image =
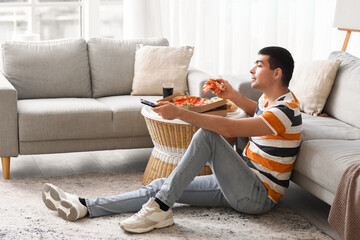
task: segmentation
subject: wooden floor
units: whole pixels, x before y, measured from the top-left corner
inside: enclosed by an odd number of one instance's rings
[[[16,179],[27,178],[37,178],[59,176],[64,176],[97,172],[122,172],[138,170],[144,170],[151,153],[151,149],[133,149],[129,150],[101,151],[94,152],[55,154],[20,156],[16,158],[11,158],[10,165],[10,178]],[[330,226],[327,221],[328,214],[330,209],[329,205],[318,199],[297,185],[292,183],[281,201],[294,210],[300,215],[316,226],[332,238],[336,239],[340,239],[336,232]],[[1,176],[2,179],[2,170],[0,170]]]

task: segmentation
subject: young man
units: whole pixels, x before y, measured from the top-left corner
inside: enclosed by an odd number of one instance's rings
[[[268,47],[260,50],[254,67],[250,70],[253,88],[260,90],[263,94],[257,103],[245,97],[238,92],[225,80],[221,80],[225,87],[224,91],[214,89],[213,93],[222,98],[230,99],[252,117],[243,119],[231,119],[215,116],[205,115],[185,110],[167,102],[161,104],[153,110],[165,119],[181,119],[200,128],[194,136],[187,150],[179,164],[167,179],[158,179],[136,191],[108,197],[99,197],[95,199],[84,199],[65,192],[51,184],[45,184],[43,188],[43,200],[49,209],[58,211],[60,217],[70,221],[74,221],[87,215],[94,217],[110,214],[140,211],[120,224],[125,231],[139,233],[146,232],[156,228],[166,227],[173,224],[173,216],[171,208],[176,202],[189,204],[195,206],[228,206],[240,212],[250,214],[260,214],[271,210],[283,195],[289,183],[289,179],[301,140],[301,126],[302,122],[297,100],[288,87],[293,72],[294,64],[292,56],[286,49],[278,47]],[[231,147],[223,137],[249,137],[249,141],[241,156]],[[210,166],[214,174],[206,176],[196,176],[207,162]]]

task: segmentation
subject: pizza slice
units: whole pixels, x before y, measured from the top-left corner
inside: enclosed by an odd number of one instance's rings
[[[202,106],[208,104],[213,102],[209,99],[205,99],[200,97],[192,96],[180,96],[173,98],[173,102],[178,106]]]
[[[219,90],[223,91],[225,90],[225,86],[219,81],[215,79],[211,79],[211,77],[204,85],[202,91],[205,93],[209,91],[210,90],[217,89],[221,89]]]

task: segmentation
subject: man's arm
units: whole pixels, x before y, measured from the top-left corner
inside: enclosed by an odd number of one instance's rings
[[[168,102],[164,102],[162,103],[158,103],[159,107],[153,108],[153,111],[159,114],[165,119],[179,119],[201,128],[209,130],[228,138],[231,137],[239,137],[262,136],[272,134],[274,133],[267,124],[259,117],[248,118],[240,119],[230,119],[218,116],[197,113],[178,107],[175,105]]]
[[[221,79],[217,79],[225,85],[225,89],[226,90],[222,91],[218,89],[215,89],[211,92],[220,98],[229,99],[233,102],[250,116],[254,116],[256,110],[257,104],[258,103],[248,98],[241,94],[232,87],[228,81]]]

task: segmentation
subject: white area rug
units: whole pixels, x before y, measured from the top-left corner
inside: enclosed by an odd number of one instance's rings
[[[0,180],[0,239],[247,239],[251,240],[258,239],[332,239],[286,206],[280,203],[269,213],[257,216],[242,214],[228,208],[201,208],[176,205],[174,209],[175,225],[168,228],[158,229],[146,234],[130,234],[123,231],[118,223],[132,214],[117,215],[95,218],[85,218],[75,222],[68,222],[58,217],[57,213],[47,209],[41,200],[41,189],[44,183],[50,182],[69,192],[74,193],[82,197],[92,197],[112,195],[126,191],[134,190],[141,187],[142,172],[134,172],[132,173],[102,174],[91,174],[51,178],[35,178],[7,180]]]

